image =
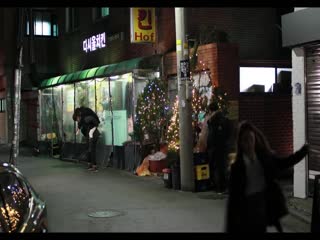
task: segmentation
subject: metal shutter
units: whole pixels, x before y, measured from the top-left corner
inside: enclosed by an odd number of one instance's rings
[[[307,118],[307,135],[308,141],[310,145],[309,164],[309,170],[320,171],[320,45],[310,46],[311,47],[306,48],[306,82]]]

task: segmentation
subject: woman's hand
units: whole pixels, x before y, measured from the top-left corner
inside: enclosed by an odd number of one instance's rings
[[[304,155],[307,155],[309,152],[309,144],[307,143],[305,143],[300,150],[301,150]]]

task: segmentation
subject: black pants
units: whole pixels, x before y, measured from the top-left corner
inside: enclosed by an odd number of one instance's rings
[[[93,134],[93,138],[89,138],[89,136],[87,136],[87,140],[88,156],[88,161],[90,165],[90,167],[95,166],[97,165],[96,158],[96,149],[97,143],[99,136],[100,135],[98,130],[96,129]]]
[[[227,184],[227,164],[226,155],[224,151],[219,151],[221,150],[216,151],[212,150],[208,150],[208,154],[210,171],[210,175],[211,181],[213,181],[215,187],[218,192],[223,192],[226,190]]]
[[[267,228],[267,218],[266,207],[265,194],[266,193],[262,192],[260,193],[256,193],[252,195],[246,197],[247,201],[246,200],[245,213],[245,217],[243,223],[244,224],[243,229],[246,232],[266,232]]]

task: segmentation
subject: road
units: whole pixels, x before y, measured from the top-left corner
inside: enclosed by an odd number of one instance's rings
[[[139,177],[125,171],[110,168],[106,169],[100,169],[98,173],[88,172],[83,164],[62,161],[42,156],[33,158],[30,153],[21,153],[18,162],[18,167],[47,204],[49,228],[49,232],[223,232],[225,217],[226,198],[212,192],[194,193],[177,191],[165,188],[160,177]],[[284,227],[285,232],[302,231],[301,224],[291,217],[286,217]],[[89,213],[113,211],[121,215],[107,218],[98,218],[90,217]],[[6,153],[2,152],[0,156],[4,160]],[[269,228],[268,231],[274,232],[274,228]]]

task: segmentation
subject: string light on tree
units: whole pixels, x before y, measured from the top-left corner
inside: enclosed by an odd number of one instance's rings
[[[151,140],[158,144],[163,137],[164,132],[168,119],[169,104],[167,96],[166,86],[162,80],[156,78],[154,79],[148,80],[147,84],[142,93],[138,96],[136,113],[135,130],[135,139],[141,142],[147,140]]]

